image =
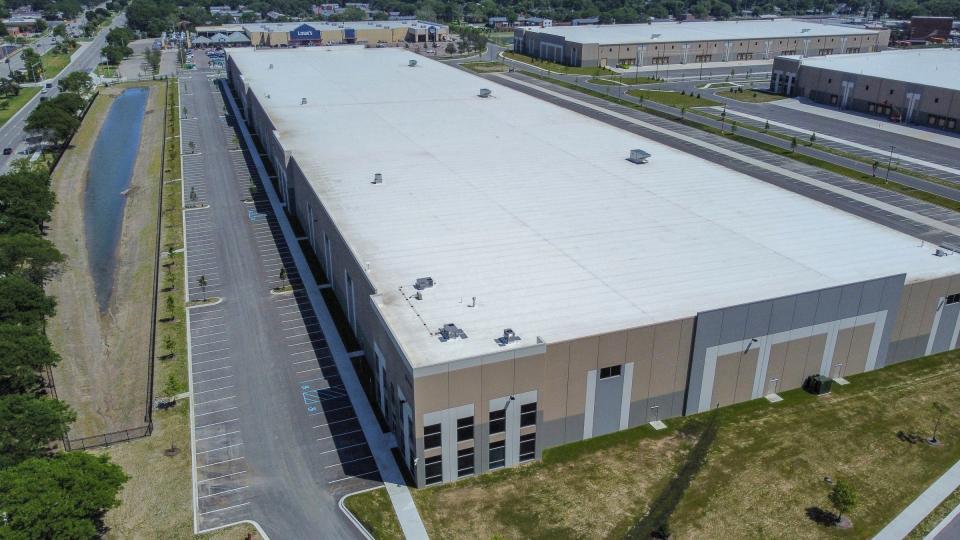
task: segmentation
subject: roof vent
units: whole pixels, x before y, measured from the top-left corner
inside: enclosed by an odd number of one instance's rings
[[[375,173],[374,178],[372,183],[375,184],[382,184],[383,180],[382,175],[381,173]]]
[[[467,337],[463,330],[459,328],[453,323],[448,323],[441,327],[438,331],[440,341],[443,342],[458,338],[462,339],[466,339]]]
[[[268,99],[272,98],[271,97],[269,93],[264,96]]]
[[[268,69],[272,70],[273,68],[274,70],[274,64],[270,63]]]
[[[811,28],[803,28],[802,30],[801,28],[801,33],[807,33],[811,31]]]
[[[478,95],[482,98],[486,98],[490,96],[493,92],[489,89],[485,88],[481,88]]]
[[[301,105],[306,105],[307,103],[307,99],[305,96],[301,101]]]
[[[660,38],[662,34],[656,33],[655,33],[651,35],[651,39],[656,39]]]
[[[947,256],[947,252],[943,249],[937,248],[935,251],[935,256],[939,257],[943,257]]]
[[[521,340],[521,338],[515,334],[513,330],[509,328],[503,329],[503,336],[494,340],[501,346],[505,346],[510,343]]]
[[[417,279],[413,287],[418,290],[423,290],[432,287],[434,284],[434,280],[430,277],[425,277],[421,278],[417,278]]]
[[[649,153],[640,149],[634,149],[630,151],[630,156],[628,160],[636,164],[645,164],[651,156]]]
[[[410,61],[409,59],[408,66],[411,67],[416,67],[417,65],[417,60],[413,59],[411,59]]]

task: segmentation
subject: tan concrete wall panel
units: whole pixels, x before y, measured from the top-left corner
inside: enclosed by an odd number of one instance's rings
[[[621,331],[599,336],[598,351],[598,368],[622,364],[626,363],[627,331]]]
[[[867,359],[869,354],[869,350],[874,331],[874,323],[861,325],[854,328],[850,346],[846,361],[847,365],[845,372],[850,375],[861,373],[865,370]]]
[[[514,381],[515,371],[514,360],[508,360],[487,364],[482,366],[482,385],[481,400],[485,401],[510,395],[514,393]]]
[[[710,408],[716,407],[717,405],[724,406],[734,403],[734,399],[737,387],[737,377],[739,369],[741,353],[738,352],[721,356],[717,358]]]
[[[734,401],[736,403],[747,401],[752,398],[752,393],[759,357],[759,347],[753,347],[748,351],[740,356],[740,363]]]
[[[470,367],[470,368],[449,371],[449,384],[448,397],[449,408],[456,407],[467,404],[475,403],[481,400],[482,396],[482,371],[481,366]]]
[[[420,418],[424,414],[435,411],[446,409],[450,407],[448,399],[449,393],[449,382],[448,373],[445,372],[418,378],[415,385],[418,423]]]
[[[787,373],[785,367],[787,363],[789,346],[794,342],[784,342],[772,345],[770,350],[765,380],[763,382],[763,393],[778,392],[786,388],[784,379]],[[777,379],[777,383],[775,389],[771,384],[771,379]],[[794,379],[799,378],[799,375],[793,377]],[[792,370],[789,374],[793,375]]]
[[[650,393],[651,397],[661,396],[670,394],[674,391],[680,338],[683,328],[683,320],[656,325],[654,335],[654,355],[653,376],[651,380]],[[684,362],[683,369],[687,368],[688,363]]]
[[[567,343],[556,345],[548,345],[545,355],[544,379],[538,399],[543,412],[543,420],[548,422],[562,419],[567,416],[569,356],[569,347]],[[581,396],[581,409],[583,401]]]
[[[514,386],[514,392],[519,393],[540,388],[541,384],[545,377],[545,354],[536,355],[518,358],[514,361],[516,370]]]

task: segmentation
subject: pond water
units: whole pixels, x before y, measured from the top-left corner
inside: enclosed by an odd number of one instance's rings
[[[141,131],[149,90],[145,88],[131,88],[126,90],[114,100],[98,135],[91,156],[84,201],[84,225],[89,263],[99,307],[102,312],[107,310],[112,292],[118,246],[121,234],[126,197],[126,191],[130,185],[140,141]]]

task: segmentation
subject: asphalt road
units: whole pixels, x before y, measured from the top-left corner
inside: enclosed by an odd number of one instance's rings
[[[381,484],[378,470],[333,360],[327,339],[303,289],[297,270],[273,212],[230,115],[226,115],[219,83],[203,70],[181,73],[181,99],[189,117],[182,120],[185,205],[200,205],[184,212],[189,298],[219,297],[220,303],[190,309],[191,383],[195,470],[195,509],[199,531],[245,520],[255,520],[271,538],[359,538],[359,533],[336,506],[341,495]],[[286,269],[286,282],[294,286],[294,292],[277,294],[270,289],[284,285],[279,270]],[[261,186],[250,202],[250,184]],[[202,275],[207,286],[199,286]]]
[[[955,540],[960,539],[960,514],[958,514],[935,536],[933,540]]]
[[[19,158],[26,157],[23,153],[27,147],[25,140],[26,136],[24,129],[26,120],[30,113],[40,102],[40,94],[38,94],[0,128],[0,148],[12,148],[14,152],[10,155],[0,155],[0,172],[5,171],[9,168],[11,162]],[[44,82],[54,85],[43,95],[51,97],[57,94],[57,81],[71,72],[92,70],[100,63],[100,51],[105,45],[106,35],[110,28],[124,25],[126,21],[124,14],[119,14],[108,27],[101,30],[88,45],[79,52],[73,62],[65,68],[56,76]]]

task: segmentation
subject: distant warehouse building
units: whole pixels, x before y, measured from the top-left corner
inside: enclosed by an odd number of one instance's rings
[[[514,51],[534,57],[567,65],[588,67],[626,65],[683,64],[771,59],[779,55],[823,56],[833,54],[869,52],[885,48],[889,39],[889,30],[872,30],[819,24],[803,20],[781,19],[584,26],[568,26],[544,28],[523,28],[515,30]]]
[[[301,224],[365,354],[360,371],[418,486],[440,483],[536,459],[547,448],[796,388],[810,375],[846,376],[956,347],[960,325],[960,258],[905,234],[448,66],[398,49],[343,48],[262,52],[239,49],[228,52],[228,76],[241,108],[275,170],[285,203]],[[644,165],[628,160],[645,154],[651,155]]]
[[[881,116],[894,121],[919,124],[957,132],[960,115],[960,50],[932,48],[917,50],[900,50],[864,55],[844,55],[822,58],[783,57],[775,59],[771,81],[771,91],[790,96],[800,96],[837,107]]]
[[[369,45],[406,42],[419,43],[441,42],[449,40],[449,29],[446,25],[418,20],[400,21],[317,22],[271,23],[251,23],[209,26],[198,26],[195,31],[198,37],[206,38],[215,44],[219,36],[231,36],[237,34],[246,37],[246,44],[258,47],[284,47],[345,44],[365,44]],[[211,43],[201,39],[206,44]]]

